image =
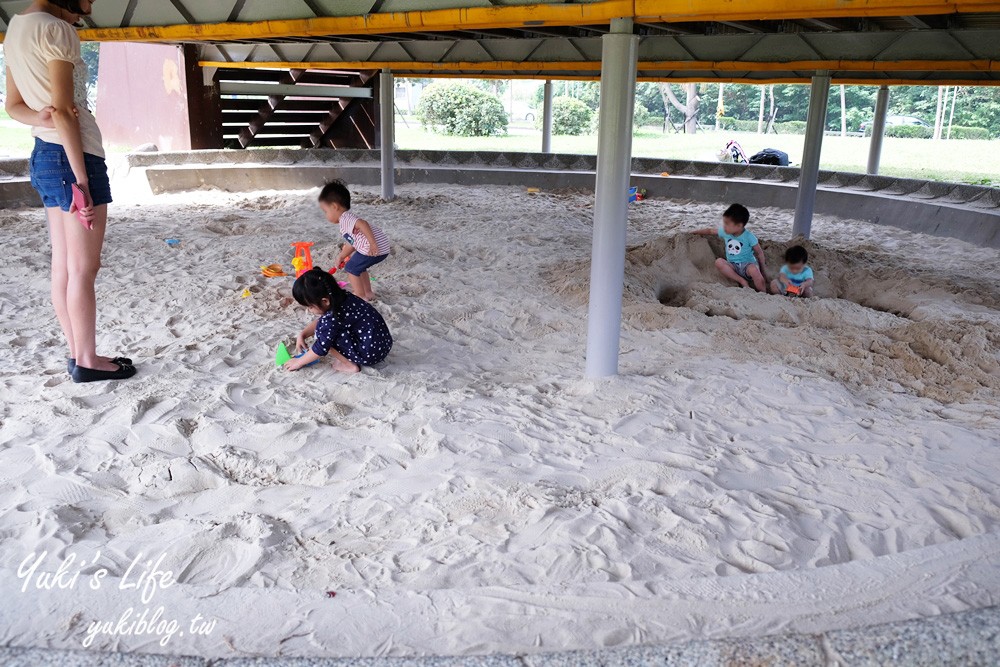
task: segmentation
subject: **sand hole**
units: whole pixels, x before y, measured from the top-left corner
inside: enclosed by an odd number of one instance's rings
[[[661,286],[657,295],[657,299],[662,305],[673,307],[684,307],[687,303],[691,296],[691,290],[689,286]]]

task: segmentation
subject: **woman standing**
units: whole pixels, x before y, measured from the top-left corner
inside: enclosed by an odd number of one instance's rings
[[[52,301],[58,319],[69,346],[68,368],[75,383],[128,378],[136,372],[131,360],[122,357],[108,358],[96,353],[96,309],[95,286],[107,221],[107,204],[112,201],[100,131],[86,103],[87,68],[81,57],[80,42],[74,26],[85,15],[90,15],[92,0],[36,0],[23,12],[11,18],[4,44],[7,66],[7,111],[13,119],[31,126],[36,143],[30,162],[32,186],[39,192],[46,210],[52,248]]]

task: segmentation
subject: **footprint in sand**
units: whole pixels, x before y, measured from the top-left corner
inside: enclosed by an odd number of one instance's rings
[[[173,398],[162,399],[157,397],[149,397],[139,400],[135,407],[134,406],[132,424],[146,424],[163,423],[165,417],[173,412],[178,406],[180,402],[179,399]]]
[[[270,389],[264,389],[251,387],[241,384],[229,384],[224,389],[227,402],[235,406],[243,408],[252,408],[268,401],[273,397],[274,391]]]
[[[754,472],[720,471],[712,480],[721,487],[730,490],[738,490],[759,491],[763,489],[771,489],[791,485],[793,478],[789,475],[784,474],[777,471],[768,471]]]

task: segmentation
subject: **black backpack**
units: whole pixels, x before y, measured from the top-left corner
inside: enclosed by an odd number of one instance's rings
[[[782,151],[770,148],[765,148],[749,158],[749,164],[757,164],[783,166],[789,166],[788,154]]]

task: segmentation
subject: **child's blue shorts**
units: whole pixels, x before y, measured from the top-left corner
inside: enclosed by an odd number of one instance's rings
[[[355,276],[359,276],[363,273],[370,267],[382,261],[388,257],[388,253],[378,256],[368,256],[356,251],[351,256],[344,268],[347,273]]]
[[[757,265],[757,261],[745,262],[735,262],[729,261],[730,266],[744,279],[749,281],[752,280],[748,273],[747,269],[752,265]]]
[[[47,209],[56,207],[68,212],[72,202],[72,185],[76,180],[63,146],[36,138],[30,161],[31,184],[41,197],[43,204]],[[88,175],[89,190],[94,206],[112,203],[111,192],[106,163],[103,158],[84,152],[85,167]]]

